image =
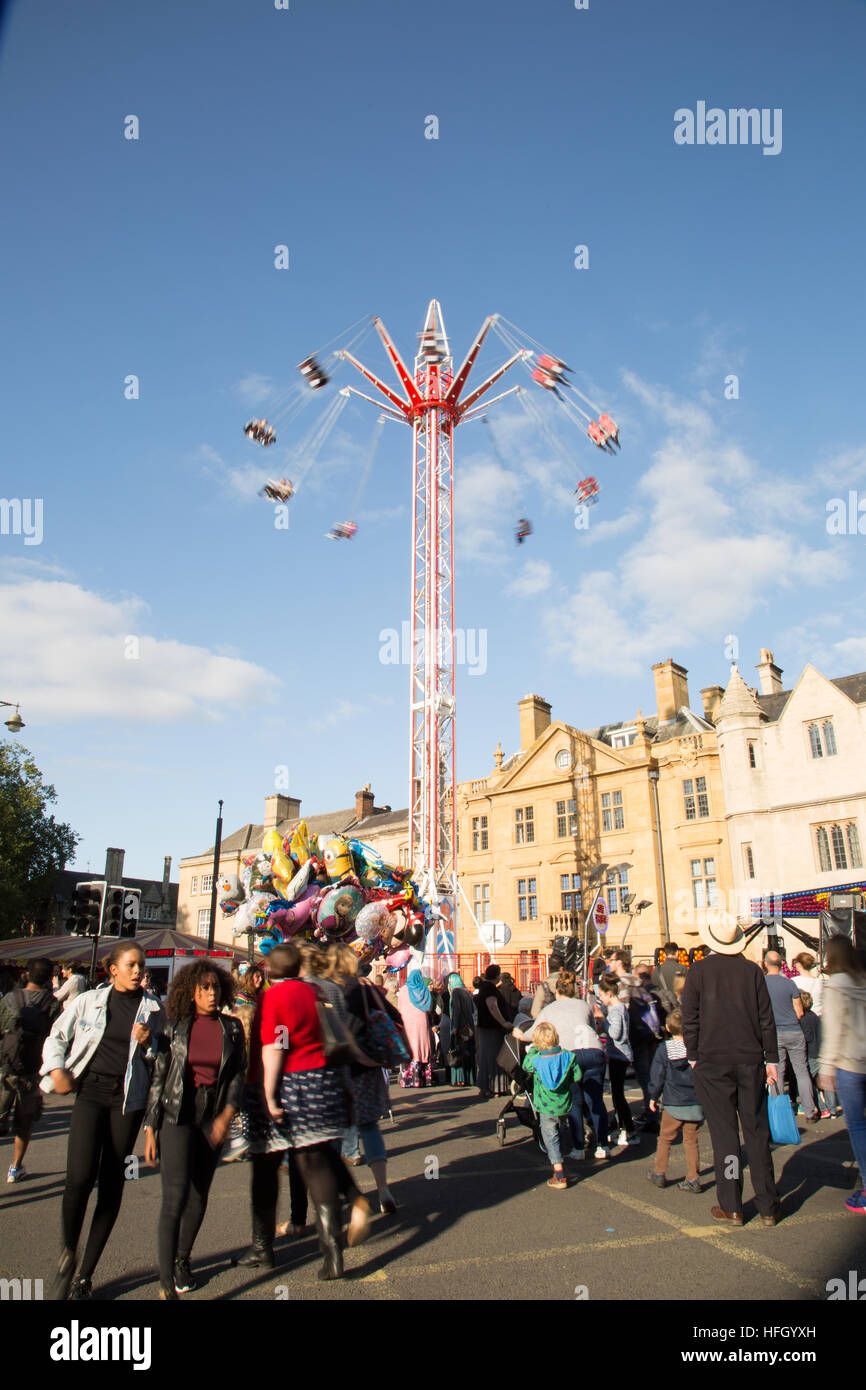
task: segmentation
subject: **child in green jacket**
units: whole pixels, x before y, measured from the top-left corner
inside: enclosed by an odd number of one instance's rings
[[[553,1174],[546,1185],[558,1190],[564,1190],[568,1185],[564,1174],[559,1134],[560,1119],[568,1115],[572,1108],[572,1084],[581,1079],[581,1071],[573,1053],[560,1049],[558,1032],[552,1024],[543,1022],[536,1024],[533,1034],[534,1045],[528,1049],[522,1069],[533,1076],[533,1104],[538,1115],[543,1143],[553,1166]]]

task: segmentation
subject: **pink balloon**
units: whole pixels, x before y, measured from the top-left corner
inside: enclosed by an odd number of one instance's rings
[[[411,950],[408,948],[403,948],[394,952],[387,956],[385,962],[388,968],[395,971],[400,969],[411,959]]]

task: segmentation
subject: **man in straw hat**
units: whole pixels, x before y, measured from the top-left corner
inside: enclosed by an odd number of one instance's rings
[[[695,1089],[706,1116],[712,1141],[718,1203],[711,1211],[715,1220],[735,1226],[743,1226],[742,1169],[738,1119],[742,1129],[760,1221],[763,1226],[775,1226],[781,1213],[771,1154],[766,1085],[778,1082],[778,1048],[773,1008],[761,969],[742,955],[747,941],[742,930],[728,914],[707,913],[707,924],[699,929],[703,942],[712,952],[690,968],[682,998],[683,1034],[689,1061],[694,1071]]]

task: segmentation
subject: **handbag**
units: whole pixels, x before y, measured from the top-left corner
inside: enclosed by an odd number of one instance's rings
[[[334,1008],[318,989],[316,1006],[319,1025],[320,1041],[328,1066],[337,1067],[348,1065],[355,1057],[356,1051],[354,1041]]]
[[[779,1093],[775,1084],[771,1083],[769,1087],[768,1104],[768,1112],[771,1138],[773,1142],[783,1144],[799,1144],[801,1139],[793,1109],[787,1095]]]
[[[410,1053],[401,1031],[385,1011],[377,1006],[372,1012],[369,1008],[367,991],[370,987],[362,978],[360,982],[365,1016],[365,1030],[359,1042],[360,1048],[375,1065],[386,1067],[395,1067],[403,1065],[410,1059]]]

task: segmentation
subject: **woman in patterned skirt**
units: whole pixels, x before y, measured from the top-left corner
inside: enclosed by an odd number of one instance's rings
[[[358,1190],[333,1145],[340,1140],[348,1121],[348,1104],[342,1071],[328,1066],[321,1043],[315,987],[298,979],[301,960],[299,949],[291,943],[274,948],[267,959],[269,977],[275,982],[262,999],[260,1030],[264,1092],[268,1111],[296,1155],[297,1164],[313,1205],[324,1260],[318,1276],[322,1281],[343,1277],[339,1197],[341,1189],[354,1193],[347,1243],[354,1247],[367,1237],[371,1206]]]

